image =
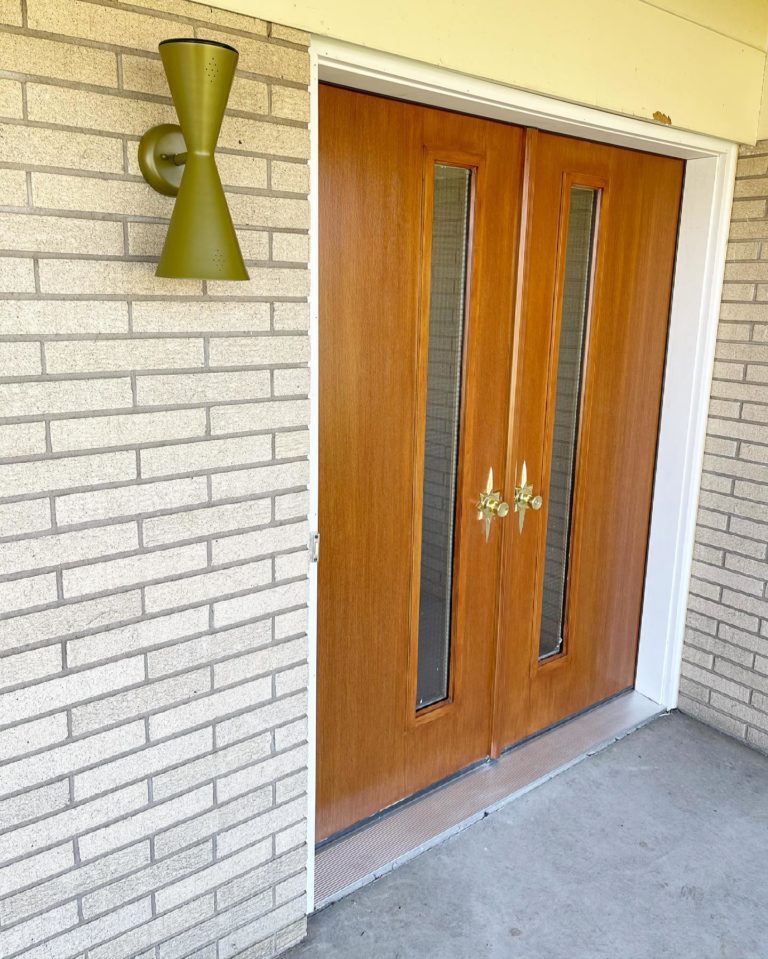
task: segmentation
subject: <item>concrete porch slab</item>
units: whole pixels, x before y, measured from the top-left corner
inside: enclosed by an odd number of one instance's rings
[[[751,959],[765,959],[768,953],[768,758],[688,718],[676,714],[655,721],[539,787],[390,874],[322,911],[311,920],[308,940],[289,954],[290,959],[362,959],[471,959]]]

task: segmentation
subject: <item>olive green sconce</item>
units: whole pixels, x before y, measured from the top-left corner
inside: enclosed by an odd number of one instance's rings
[[[238,52],[230,46],[218,42],[192,39],[169,39],[160,43],[159,50],[180,125],[163,124],[150,129],[141,140],[139,147],[139,163],[145,179],[157,192],[177,197],[156,274],[160,277],[220,280],[249,280],[215,161],[214,154],[238,59]]]

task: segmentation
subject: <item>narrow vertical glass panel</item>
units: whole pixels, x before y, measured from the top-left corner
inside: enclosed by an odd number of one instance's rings
[[[575,186],[571,188],[565,264],[560,337],[557,367],[551,472],[550,477],[539,656],[543,659],[563,651],[574,479],[587,332],[598,195],[598,190]]]
[[[418,649],[417,710],[447,698],[449,685],[452,583],[458,447],[459,435],[471,179],[471,170],[439,163],[434,166],[434,183],[425,438]]]

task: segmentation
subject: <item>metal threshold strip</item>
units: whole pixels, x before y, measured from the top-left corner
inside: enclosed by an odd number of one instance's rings
[[[319,849],[315,861],[315,905],[320,909],[392,870],[590,755],[640,727],[663,712],[662,708],[635,691],[629,691],[505,753],[497,762],[485,764],[386,813],[360,828]]]

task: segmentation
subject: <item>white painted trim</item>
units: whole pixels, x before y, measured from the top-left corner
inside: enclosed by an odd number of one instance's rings
[[[308,519],[310,532],[318,530],[319,452],[319,362],[318,345],[319,321],[318,222],[319,149],[318,138],[318,56],[310,50],[310,119],[309,123],[310,145],[310,284],[309,323],[310,355],[310,422]],[[317,563],[310,562],[309,570],[308,617],[307,629],[308,641],[308,779],[307,787],[308,805],[307,835],[308,855],[307,882],[307,910],[310,914],[314,909],[316,812],[317,652]],[[320,541],[320,557],[324,546]]]
[[[728,145],[721,154],[689,161],[686,166],[661,417],[654,496],[635,688],[647,697],[671,710],[677,705],[688,594],[705,438],[737,153],[736,145]]]
[[[710,388],[737,150],[730,142],[566,102],[391,55],[316,36],[311,43],[311,190],[313,198],[311,228],[311,380],[310,522],[316,522],[318,463],[318,294],[316,265],[318,261],[317,203],[318,164],[317,107],[319,80],[549,131],[686,159],[687,163],[670,323],[670,336],[659,439],[658,459],[636,680],[636,690],[667,709],[676,706],[684,628]],[[309,649],[310,664],[309,771],[309,873],[313,876],[314,856],[316,733],[315,707],[317,571],[310,585]],[[310,878],[309,906],[312,910],[314,891]]]

